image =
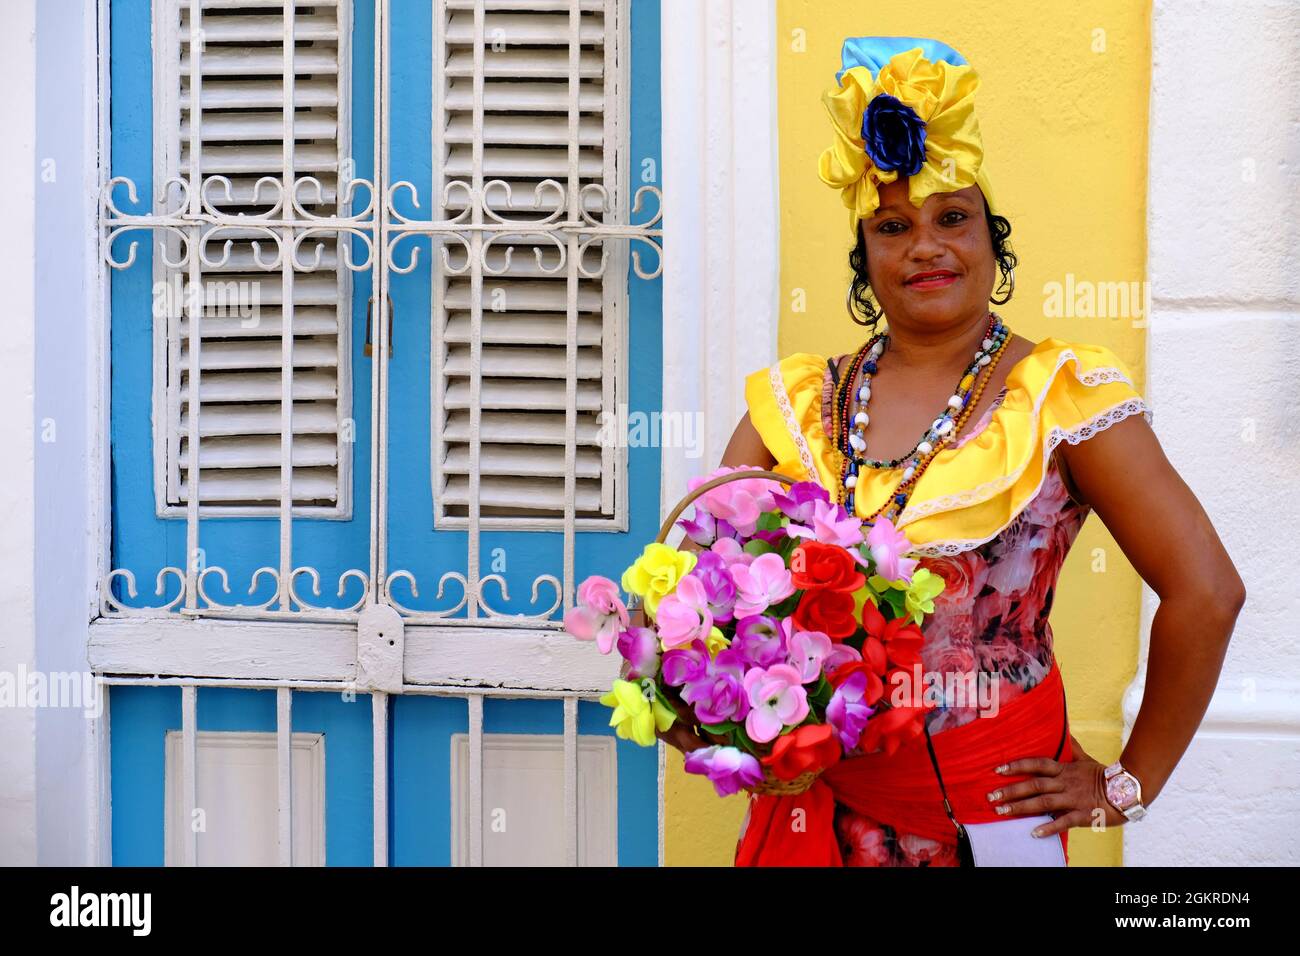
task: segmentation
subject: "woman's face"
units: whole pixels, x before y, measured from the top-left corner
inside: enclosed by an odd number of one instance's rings
[[[907,178],[900,176],[897,181],[879,186],[881,203],[872,218],[862,220],[870,286],[891,325],[940,330],[986,313],[997,270],[981,190],[975,184],[953,192],[936,193],[928,197],[919,210],[908,199]],[[937,272],[944,274],[928,282],[923,275]]]

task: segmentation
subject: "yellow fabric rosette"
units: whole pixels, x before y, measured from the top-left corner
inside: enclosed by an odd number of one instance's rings
[[[819,157],[818,173],[823,183],[841,190],[842,203],[849,209],[849,226],[856,238],[859,219],[871,217],[880,205],[879,184],[897,181],[898,170],[882,170],[875,166],[865,148],[861,125],[868,105],[878,94],[889,94],[913,109],[926,126],[925,161],[920,171],[908,178],[909,201],[919,209],[931,194],[955,191],[978,183],[990,208],[995,206],[973,101],[980,81],[973,67],[925,59],[919,46],[893,56],[873,80],[870,69],[859,65],[843,71],[838,89],[825,91],[822,99],[832,122],[834,141]]]

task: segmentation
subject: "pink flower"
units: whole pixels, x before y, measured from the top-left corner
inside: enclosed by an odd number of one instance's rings
[[[766,669],[752,668],[744,676],[744,686],[752,708],[746,717],[746,732],[755,743],[767,743],[778,737],[784,727],[798,724],[810,713],[805,689],[801,686],[800,673],[789,665],[779,664]]]
[[[774,493],[783,491],[778,483],[770,479],[757,478],[732,481],[713,488],[696,500],[697,508],[701,508],[715,517],[727,521],[741,535],[746,537],[753,536],[758,518],[763,512],[776,509]],[[688,481],[688,490],[694,490],[706,482],[722,475],[740,471],[763,471],[759,468],[722,466],[704,477],[693,478]]]
[[[862,661],[862,654],[851,645],[841,642],[834,642],[831,651],[822,662],[823,671],[828,674],[844,663]]]
[[[879,575],[887,581],[891,582],[901,580],[910,584],[912,572],[918,564],[917,560],[903,557],[912,547],[911,543],[904,533],[896,529],[889,519],[882,516],[877,519],[867,535],[866,540],[869,547]]]
[[[817,680],[822,672],[823,664],[833,651],[834,643],[827,634],[817,631],[796,631],[789,642],[789,653],[790,665],[799,671],[801,682],[806,684]]]
[[[714,543],[711,547],[711,551],[720,555],[723,559],[725,565],[729,570],[734,564],[750,565],[757,556],[744,550],[740,542],[733,538],[723,538]]]
[[[579,585],[577,597],[579,603],[564,615],[564,628],[579,640],[595,640],[601,654],[609,654],[618,635],[629,623],[628,610],[620,598],[618,585],[605,577],[594,575],[587,578]]]
[[[661,599],[656,614],[656,622],[661,640],[666,649],[689,645],[694,639],[707,640],[711,633],[714,623],[703,582],[698,578],[688,575],[679,581],[675,590]]]
[[[812,519],[805,525],[791,523],[785,530],[790,537],[810,538],[822,543],[838,545],[852,549],[863,542],[862,525],[860,519],[850,515],[840,504],[817,500],[812,503]],[[861,563],[861,558],[854,550],[854,555]]]
[[[748,565],[735,564],[730,567],[736,585],[737,595],[734,613],[737,619],[766,611],[772,605],[780,602],[795,592],[791,574],[780,555],[773,551],[759,556]]]

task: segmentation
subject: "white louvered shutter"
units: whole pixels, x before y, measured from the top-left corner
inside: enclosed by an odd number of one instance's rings
[[[206,247],[208,258],[220,261],[225,239],[234,239],[226,264],[201,269],[207,303],[200,325],[200,433],[201,507],[206,515],[273,513],[279,505],[281,442],[281,338],[285,313],[281,271],[258,268],[252,242],[261,240],[263,262],[275,256],[273,243],[264,233],[224,229]],[[206,194],[222,215],[266,213],[274,203],[273,189],[256,196],[255,185],[261,177],[283,178],[285,100],[282,5],[266,0],[202,0],[201,177],[226,176],[232,183],[230,200],[219,182],[210,185]],[[350,276],[339,260],[337,234],[320,234],[303,242],[298,261],[312,263],[317,243],[323,245],[319,268],[293,273],[293,493],[295,514],[340,515],[347,512],[350,451],[348,349]],[[314,216],[339,214],[339,173],[348,152],[348,35],[352,14],[347,0],[315,0],[295,5],[293,178],[314,177],[321,182],[320,201],[310,184],[296,190],[300,203]],[[190,0],[155,0],[155,150],[157,183],[189,174],[191,139],[190,94],[194,61],[190,48]],[[177,514],[188,500],[189,356],[189,321],[182,309],[160,334],[155,365],[155,450],[161,512]],[[155,278],[188,295],[188,272],[168,269],[155,257]],[[302,219],[289,204],[275,219]],[[256,302],[257,322],[246,315]]]
[[[545,218],[559,202],[557,190],[535,190],[547,178],[568,185],[570,16],[568,0],[487,0],[484,29],[484,116],[482,130],[474,129],[474,0],[444,0],[441,44],[434,48],[443,65],[435,101],[435,194],[440,202],[447,181],[471,182],[475,136],[481,136],[483,180],[505,179],[512,189],[510,205],[500,185],[487,191],[487,205],[510,219]],[[567,269],[548,276],[538,266],[534,250],[540,248],[548,268],[559,260],[554,244],[498,240],[486,259],[493,272],[503,267],[506,247],[513,250],[506,274],[483,274],[479,511],[484,527],[553,528],[560,526],[565,508],[566,349]],[[604,277],[577,280],[576,514],[580,527],[609,527],[622,506],[623,455],[601,437],[602,411],[614,415],[627,385],[620,345],[625,339],[627,243],[610,242]],[[435,499],[440,526],[464,526],[470,492],[472,281],[470,275],[446,275],[435,269]],[[624,190],[627,132],[619,95],[624,83],[617,1],[580,0],[579,184],[602,183],[618,210]],[[453,187],[439,216],[453,217],[463,210],[467,191]],[[590,191],[583,199],[590,216],[602,219],[599,197]],[[594,243],[583,258],[587,270],[598,269],[600,250]]]

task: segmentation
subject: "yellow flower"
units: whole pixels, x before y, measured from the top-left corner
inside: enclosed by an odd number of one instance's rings
[[[625,591],[642,597],[648,614],[655,615],[661,597],[673,592],[681,579],[693,569],[698,559],[696,553],[691,551],[680,551],[663,543],[653,542],[645,547],[642,554],[623,574],[621,584]]]
[[[991,209],[995,205],[985,166],[982,139],[974,109],[974,97],[980,82],[972,66],[926,60],[918,46],[893,56],[873,80],[869,68],[855,65],[842,73],[839,89],[824,91],[822,99],[832,121],[834,140],[819,156],[818,173],[824,184],[840,189],[843,204],[850,210],[849,226],[856,236],[859,219],[871,217],[880,204],[879,184],[895,182],[898,170],[882,171],[874,165],[866,151],[861,129],[867,105],[879,94],[889,94],[913,109],[926,126],[925,162],[921,170],[907,179],[910,204],[919,209],[930,195],[979,185]]]
[[[894,581],[888,581],[878,574],[873,574],[868,580],[868,585],[878,593],[882,593],[890,589],[905,590],[908,586],[906,582],[901,578]]]
[[[665,732],[678,718],[655,694],[652,700],[648,700],[641,684],[619,679],[614,682],[610,692],[600,698],[600,703],[615,708],[608,726],[615,727],[617,736],[623,739],[630,739],[642,746],[653,746],[656,742],[655,731]]]
[[[717,626],[714,626],[706,643],[707,650],[712,658],[716,658],[718,652],[729,646],[730,641]]]
[[[944,590],[946,582],[942,576],[935,574],[924,568],[918,568],[913,573],[911,583],[905,593],[905,606],[916,624],[921,624],[925,615],[934,613],[934,599]]]
[[[879,601],[875,592],[869,587],[863,587],[852,594],[855,602],[854,617],[855,621],[860,621],[862,617],[862,612],[865,604],[869,602],[878,607]]]

